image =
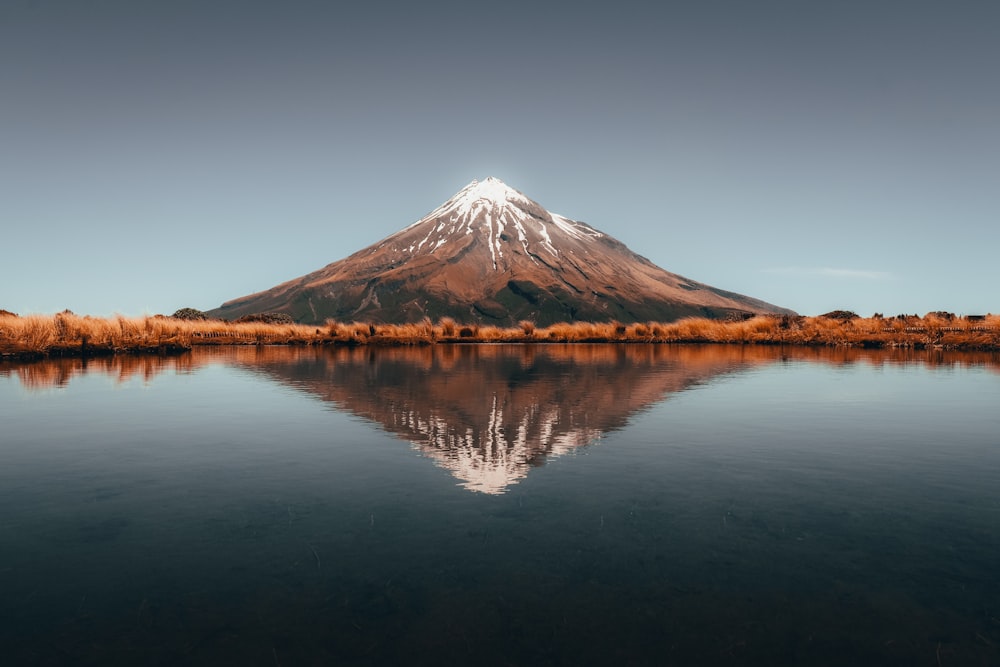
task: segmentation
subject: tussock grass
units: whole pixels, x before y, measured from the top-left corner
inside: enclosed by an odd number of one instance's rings
[[[303,325],[288,325],[257,323],[232,323],[208,320],[183,320],[159,316],[98,318],[65,312],[53,316],[33,315],[23,317],[0,315],[0,355],[22,357],[96,356],[125,352],[175,352],[188,349],[195,344],[287,344],[313,342],[321,332],[314,327]]]
[[[444,317],[439,320],[439,327],[442,337],[455,337],[457,330],[457,322],[452,318],[448,317]]]
[[[229,322],[218,320],[186,320],[160,316],[96,318],[65,312],[50,316],[0,313],[0,355],[18,357],[92,356],[125,352],[176,352],[198,345],[428,345],[440,342],[539,342],[707,343],[776,345],[801,345],[873,348],[1000,350],[1000,315],[977,319],[946,317],[940,315],[857,318],[760,316],[738,322],[691,318],[669,323],[571,322],[539,327],[527,319],[510,328],[476,324],[461,324],[444,317],[435,324],[428,318],[410,324],[382,324],[328,320],[323,326],[258,322]]]

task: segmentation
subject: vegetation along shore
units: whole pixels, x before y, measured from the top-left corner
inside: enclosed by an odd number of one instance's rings
[[[1000,315],[958,317],[946,312],[911,315],[861,317],[843,310],[819,316],[757,316],[725,321],[693,317],[669,323],[570,322],[538,327],[528,320],[509,328],[478,324],[461,324],[449,318],[406,324],[328,321],[322,326],[297,324],[278,314],[264,314],[233,321],[202,319],[196,311],[185,309],[172,316],[123,317],[101,318],[66,313],[21,316],[0,310],[0,357],[22,359],[76,356],[99,356],[123,353],[177,354],[197,345],[415,345],[446,343],[550,342],[803,345],[878,348],[929,348],[967,350],[1000,350]]]

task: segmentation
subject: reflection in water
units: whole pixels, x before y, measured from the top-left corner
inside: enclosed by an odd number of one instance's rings
[[[165,357],[149,355],[120,355],[87,359],[71,358],[46,360],[31,362],[0,362],[0,376],[15,375],[23,387],[32,390],[41,390],[66,387],[74,378],[91,373],[98,373],[114,378],[121,384],[135,378],[141,378],[145,382],[151,382],[156,375],[166,371],[181,373],[191,372],[200,364],[196,361],[197,355],[185,354],[178,356]]]
[[[750,358],[735,348],[674,348],[643,346],[548,345],[540,346],[493,346],[469,345],[383,350],[347,349],[312,355],[273,355],[265,351],[258,357],[238,361],[252,369],[309,392],[369,420],[416,445],[426,455],[451,472],[465,488],[489,494],[501,493],[546,460],[593,442],[609,431],[621,428],[633,414],[675,392],[764,359]]]
[[[205,365],[219,363],[241,367],[299,389],[360,416],[409,441],[460,480],[465,489],[499,495],[547,459],[595,442],[607,433],[623,427],[632,415],[678,392],[721,375],[775,362],[804,361],[836,365],[863,363],[874,365],[919,363],[937,367],[970,366],[999,367],[996,353],[955,353],[905,350],[885,351],[799,347],[546,344],[542,345],[445,345],[421,347],[362,348],[239,347],[199,349],[180,357],[123,356],[85,361],[73,359],[0,366],[0,375],[15,373],[24,387],[35,389],[64,386],[74,377],[94,370],[124,382],[140,376],[147,383],[160,372],[187,373]]]

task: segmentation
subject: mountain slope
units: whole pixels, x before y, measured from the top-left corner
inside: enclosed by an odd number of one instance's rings
[[[329,318],[397,323],[449,316],[461,321],[510,325],[527,318],[541,325],[570,320],[668,321],[687,316],[723,317],[738,312],[792,313],[772,304],[708,286],[666,271],[628,249],[624,244],[588,225],[552,213],[492,176],[481,182],[475,180],[442,205],[413,224],[379,242],[319,270],[262,292],[229,301],[208,314],[226,319],[264,311],[285,312],[300,322],[319,323]]]

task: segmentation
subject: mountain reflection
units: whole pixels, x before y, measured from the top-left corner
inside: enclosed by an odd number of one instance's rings
[[[775,355],[747,354],[747,347],[676,347],[641,345],[575,345],[445,345],[419,348],[346,349],[278,353],[263,347],[255,357],[242,359],[237,363],[331,402],[414,444],[421,452],[452,473],[466,489],[489,494],[503,493],[510,485],[525,477],[532,467],[600,439],[607,432],[622,428],[631,416],[677,391],[753,364],[775,361]]]
[[[776,362],[815,362],[833,365],[863,363],[875,365],[916,363],[931,366],[980,366],[997,371],[998,354],[906,350],[884,351],[820,348],[786,348],[759,346],[692,346],[603,344],[473,345],[376,348],[242,347],[199,348],[179,357],[121,356],[89,360],[69,359],[24,363],[0,362],[0,376],[15,376],[28,391],[67,387],[75,377],[88,373],[104,374],[121,383],[137,378],[149,383],[160,373],[190,373],[212,364],[236,366],[303,391],[357,415],[406,440],[454,475],[466,489],[489,494],[502,493],[548,459],[595,442],[608,432],[623,428],[632,416],[667,397],[721,375]]]

